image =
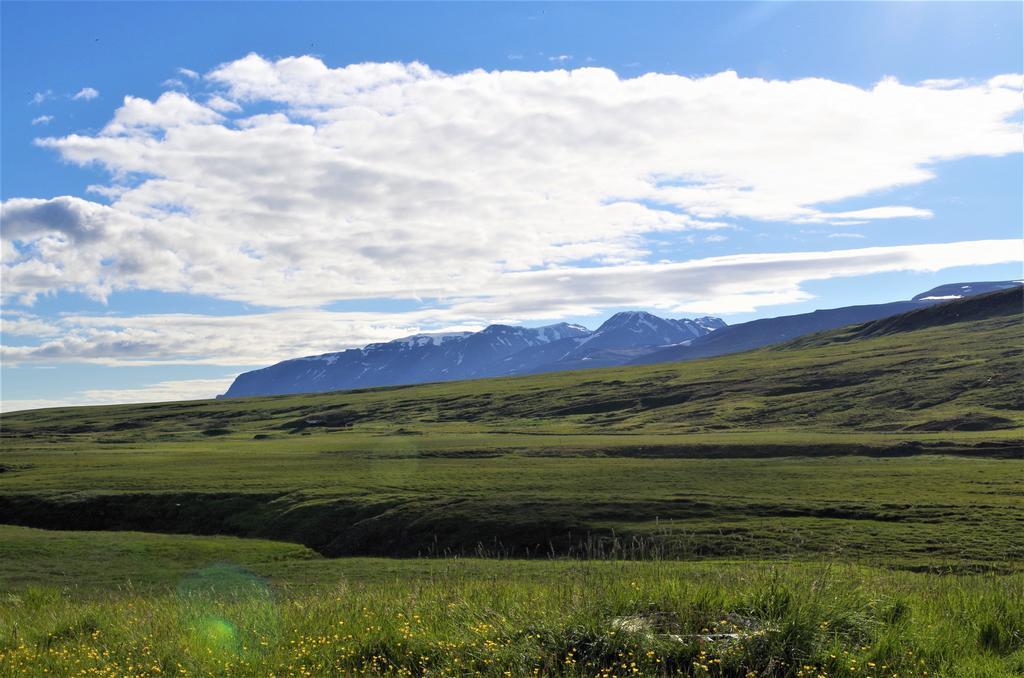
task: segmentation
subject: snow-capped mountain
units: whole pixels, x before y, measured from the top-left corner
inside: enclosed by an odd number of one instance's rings
[[[988,293],[1021,285],[1021,281],[986,281],[982,282],[956,283],[942,285],[912,297],[912,301],[948,301]]]
[[[593,332],[581,326],[562,323],[538,328],[492,325],[479,332],[421,334],[340,352],[290,360],[239,375],[224,397],[331,391],[355,388],[525,374],[587,368],[684,360],[734,353],[794,339],[802,335],[888,317],[943,302],[1020,285],[1020,281],[954,283],[933,288],[906,301],[828,309],[801,314],[760,319],[728,327],[720,318],[666,319],[640,311],[616,313]]]
[[[505,359],[505,374],[522,374],[621,365],[657,350],[671,346],[684,345],[715,330],[725,327],[726,323],[719,318],[707,317],[692,319],[664,319],[645,312],[619,312],[607,320],[595,331],[585,336],[537,347],[519,352]]]
[[[646,312],[631,311],[617,313],[607,320],[589,337],[584,340],[583,344],[591,348],[613,348],[625,346],[666,346],[691,341],[712,331],[726,326],[725,322],[717,318],[705,317],[694,319],[663,319]]]
[[[690,341],[726,324],[719,318],[709,318],[671,320],[640,312],[617,313],[594,332],[579,325],[560,323],[537,328],[493,324],[478,332],[420,334],[339,352],[294,359],[239,375],[224,397],[327,391],[367,387],[465,379],[622,364],[661,347]]]

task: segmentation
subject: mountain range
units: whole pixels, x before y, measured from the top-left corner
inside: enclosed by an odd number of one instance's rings
[[[1018,285],[1015,281],[952,283],[934,288],[905,301],[844,307],[756,320],[729,326],[721,318],[666,319],[641,311],[618,312],[593,331],[577,324],[560,323],[536,328],[494,324],[478,332],[420,334],[339,352],[293,359],[239,375],[222,398],[313,392],[526,374],[632,364],[665,362],[714,356],[748,350],[847,325],[877,320],[958,298],[982,294]]]
[[[419,334],[383,343],[374,343],[362,348],[290,360],[239,375],[224,397],[327,391],[366,387],[467,379],[624,364],[646,353],[668,345],[686,343],[725,326],[721,319],[708,317],[693,319],[664,319],[645,312],[624,312],[613,315],[594,332],[579,325],[561,323],[535,328],[494,324],[478,332]]]

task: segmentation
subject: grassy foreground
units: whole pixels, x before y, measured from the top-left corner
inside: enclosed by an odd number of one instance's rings
[[[307,676],[358,674],[411,675],[974,676],[1015,676],[1024,669],[1024,575],[924,575],[836,563],[566,561],[327,559],[294,545],[243,539],[109,533],[55,533],[7,526],[0,531],[8,566],[0,577],[0,675],[250,675]]]
[[[873,676],[1024,676],[1024,338],[1019,290],[950,304],[739,355],[685,363],[317,395],[39,411],[4,415],[0,438],[0,567],[0,675],[495,675]],[[395,560],[367,556],[455,556]]]

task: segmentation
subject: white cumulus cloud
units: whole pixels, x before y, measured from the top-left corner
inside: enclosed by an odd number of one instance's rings
[[[165,92],[154,101],[128,96],[100,132],[39,139],[69,162],[104,167],[111,182],[90,189],[109,198],[108,206],[75,198],[7,202],[20,225],[3,233],[3,295],[24,300],[57,290],[81,290],[100,298],[114,290],[135,288],[192,293],[295,309],[355,298],[495,299],[530,276],[543,277],[549,269],[593,269],[613,275],[616,266],[640,264],[649,254],[649,239],[668,232],[718,229],[737,218],[774,222],[782,229],[797,223],[847,224],[874,219],[928,218],[923,206],[886,204],[882,190],[928,181],[937,162],[970,156],[998,156],[1022,151],[1020,90],[1012,76],[939,88],[885,80],[867,89],[818,78],[776,82],[727,72],[701,78],[654,73],[626,79],[605,68],[544,71],[473,71],[449,75],[419,63],[365,63],[333,68],[309,56],[273,60],[251,55],[216,67],[204,79],[215,90],[205,104],[179,92]],[[830,210],[827,205],[855,197],[869,202],[862,210]],[[549,294],[530,297],[539,315],[552,306]],[[261,114],[246,116],[239,107],[255,103]]]
[[[71,97],[74,100],[91,100],[97,98],[99,95],[99,91],[91,87],[84,87]]]
[[[223,113],[230,113],[242,111],[242,106],[219,95],[212,95],[206,102],[206,106],[216,111]]]
[[[1024,257],[1024,243],[1014,239],[808,252],[733,255],[678,262],[559,268],[511,273],[481,290],[416,310],[403,312],[346,312],[317,309],[296,309],[228,316],[189,314],[155,314],[135,316],[68,314],[51,321],[22,312],[4,318],[3,332],[39,337],[37,343],[3,347],[2,359],[6,365],[88,362],[110,365],[191,364],[242,365],[266,364],[297,356],[330,352],[425,331],[477,329],[489,323],[591,316],[609,307],[649,309],[666,315],[747,312],[766,305],[790,303],[812,298],[800,285],[808,281],[895,271],[930,272],[958,266],[991,264],[1018,261]]]

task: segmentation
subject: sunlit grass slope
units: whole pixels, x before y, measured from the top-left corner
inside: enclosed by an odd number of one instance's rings
[[[909,573],[836,563],[764,562],[578,561],[446,559],[421,560],[325,559],[299,546],[254,540],[127,533],[49,532],[0,526],[0,548],[5,559],[0,584],[0,675],[217,676],[391,675],[748,676],[904,676],[993,677],[1021,675],[1024,664],[1024,574],[946,575]]]
[[[687,557],[839,554],[841,558],[882,561],[914,568],[1015,568],[1024,557],[1024,468],[1021,451],[1024,353],[1019,290],[1012,290],[739,355],[682,363],[315,395],[35,411],[4,416],[0,482],[0,522],[73,529],[119,529],[267,537],[305,544],[324,554],[513,553],[597,553],[654,542],[672,555]]]

